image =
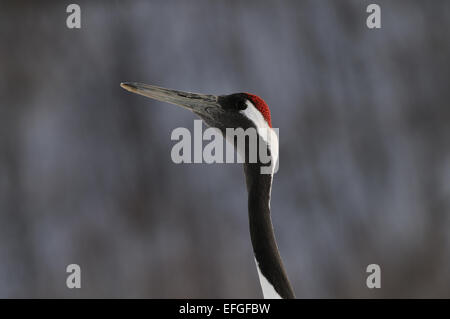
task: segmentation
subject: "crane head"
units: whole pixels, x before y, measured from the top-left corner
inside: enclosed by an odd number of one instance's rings
[[[207,125],[218,128],[225,137],[227,128],[241,128],[245,130],[252,127],[256,129],[258,133],[268,145],[272,156],[278,157],[278,139],[272,128],[270,110],[264,100],[257,96],[249,93],[236,93],[228,95],[214,95],[191,93],[145,84],[132,82],[123,82],[121,87],[133,93],[157,100],[177,105],[189,110],[199,116]],[[276,150],[273,146],[276,142]]]

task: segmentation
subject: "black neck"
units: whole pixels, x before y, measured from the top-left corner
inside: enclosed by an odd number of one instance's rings
[[[244,169],[248,193],[248,206],[250,231],[251,239],[256,260],[262,274],[275,289],[278,294],[283,298],[296,298],[287,276],[277,247],[270,215],[270,209],[269,204],[271,191],[272,175],[266,174],[261,174],[260,168],[263,165],[259,163],[244,163]]]

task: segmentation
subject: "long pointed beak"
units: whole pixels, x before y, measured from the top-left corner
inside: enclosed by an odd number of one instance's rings
[[[124,82],[119,85],[126,90],[137,94],[157,100],[177,105],[187,109],[195,113],[200,114],[207,115],[208,111],[208,108],[212,108],[216,109],[220,107],[217,101],[217,96],[184,92],[155,86],[146,84],[131,82]]]

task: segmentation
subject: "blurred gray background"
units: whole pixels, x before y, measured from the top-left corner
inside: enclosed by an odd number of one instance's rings
[[[66,1],[10,1],[0,3],[0,297],[54,297],[243,298],[262,297],[255,267],[248,230],[246,189],[241,164],[175,165],[170,159],[172,129],[180,126],[192,128],[194,116],[188,112],[126,92],[118,86],[121,81],[137,81],[188,91],[217,94],[247,91],[262,96],[271,108],[273,126],[280,128],[280,168],[274,179],[271,207],[279,248],[297,297],[366,298],[391,297],[450,297],[450,110],[449,105],[450,1],[374,1],[382,7],[382,30],[369,30],[366,26],[366,6],[373,1],[120,1],[76,1],[82,9],[82,27],[79,31],[66,28]],[[369,290],[365,285],[367,264],[378,263],[382,269],[382,289]],[[66,289],[66,265],[77,262],[82,268],[82,289]]]

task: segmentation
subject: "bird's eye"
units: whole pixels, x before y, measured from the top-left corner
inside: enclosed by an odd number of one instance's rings
[[[245,110],[247,107],[246,101],[240,101],[237,106],[237,110]]]

